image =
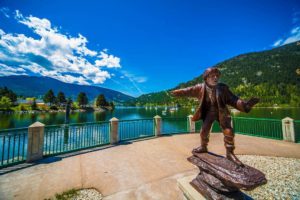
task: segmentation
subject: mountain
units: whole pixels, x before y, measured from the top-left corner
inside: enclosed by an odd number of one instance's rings
[[[276,104],[294,106],[300,106],[300,41],[269,50],[265,51],[242,54],[214,65],[221,71],[222,75],[220,81],[227,84],[234,93],[243,98],[249,98],[253,96],[261,97],[260,106],[268,106]],[[154,93],[143,95],[130,102],[132,104],[140,104],[140,105],[152,103],[153,104],[172,104],[176,103],[183,104],[193,104],[193,101],[189,101],[186,99],[182,99],[170,97],[166,92],[157,92],[159,93]],[[170,90],[191,86],[204,81],[201,75],[187,82],[178,85]]]
[[[134,99],[133,97],[129,96],[117,91],[100,87],[94,86],[80,85],[67,83],[48,77],[24,76],[8,76],[0,77],[0,88],[5,86],[14,91],[18,95],[28,97],[36,97],[43,96],[51,88],[54,92],[56,96],[59,91],[63,91],[66,97],[72,97],[72,99],[76,99],[78,94],[81,92],[85,92],[89,100],[93,100],[100,94],[104,94],[107,100],[109,101],[122,102]]]

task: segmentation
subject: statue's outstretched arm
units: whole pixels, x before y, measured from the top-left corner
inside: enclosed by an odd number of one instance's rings
[[[190,87],[185,88],[171,91],[170,94],[174,96],[183,97],[183,96],[190,97],[198,97],[201,89],[202,88],[202,84],[197,84],[197,85]]]
[[[259,102],[259,98],[253,97],[248,101],[243,100],[238,97],[232,93],[229,89],[228,87],[227,89],[227,104],[228,104],[240,111],[248,113],[252,108],[253,106]]]

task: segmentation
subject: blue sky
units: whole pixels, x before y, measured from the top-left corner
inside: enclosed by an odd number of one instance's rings
[[[138,96],[142,94],[169,89],[182,82],[188,81],[201,74],[207,68],[227,59],[243,53],[266,50],[292,42],[300,39],[300,1],[285,0],[269,1],[242,1],[158,0],[145,1],[141,0],[77,1],[57,1],[1,0],[0,5],[0,76],[18,74],[50,76],[66,82],[83,84],[96,85],[120,91],[133,96]]]

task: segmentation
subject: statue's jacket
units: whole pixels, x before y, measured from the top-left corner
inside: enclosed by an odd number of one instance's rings
[[[219,115],[219,121],[228,120],[230,120],[230,113],[227,107],[227,105],[229,105],[241,111],[244,111],[244,102],[231,92],[226,84],[220,83],[218,83],[216,87],[216,98],[218,107]],[[199,101],[199,106],[196,111],[192,119],[193,121],[197,121],[204,118],[206,116],[202,116],[203,110],[203,104],[206,91],[206,87],[205,83],[201,83],[191,87],[189,87],[182,89],[174,90],[173,93],[176,96],[180,96],[193,97],[198,99]]]

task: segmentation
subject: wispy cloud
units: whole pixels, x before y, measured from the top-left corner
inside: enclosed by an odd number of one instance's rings
[[[124,70],[122,72],[123,76],[129,78],[138,83],[143,83],[147,81],[147,77],[143,76],[139,76]]]
[[[140,95],[144,93],[138,85],[138,83],[143,83],[147,81],[147,77],[142,76],[138,76],[134,74],[124,70],[120,73],[122,73],[122,76],[119,77],[123,79],[125,78],[129,78],[128,79],[132,84],[134,88],[138,91]]]
[[[5,75],[5,76],[14,75],[26,75],[25,70],[22,68],[21,67],[17,68],[8,66],[4,64],[1,64],[0,62],[0,67],[2,71],[1,73]]]
[[[295,12],[293,15],[292,21],[294,25],[294,26],[290,32],[286,35],[275,41],[272,46],[275,47],[281,46],[287,44],[300,40],[300,27],[299,23],[300,19],[300,12]]]
[[[79,33],[76,37],[61,32],[57,27],[53,26],[49,20],[45,18],[40,18],[32,16],[24,16],[20,11],[16,10],[13,14],[14,18],[19,23],[26,26],[36,34],[38,38],[29,37],[23,34],[10,33],[6,33],[5,30],[0,29],[0,75],[5,75],[20,72],[24,74],[33,74],[52,77],[66,82],[84,84],[88,85],[93,84],[100,84],[104,83],[106,79],[111,78],[111,73],[106,69],[115,68],[120,68],[120,58],[107,53],[107,49],[100,51],[92,50],[87,47],[88,39]],[[9,16],[9,10],[4,8],[0,10],[3,14],[5,13]],[[19,69],[19,71],[15,71],[15,69]]]
[[[295,12],[293,15],[293,19],[292,20],[293,24],[298,23],[300,20],[300,10],[299,12]]]
[[[6,7],[2,7],[1,9],[0,7],[0,11],[6,18],[10,18],[9,11],[10,10]]]
[[[300,41],[300,26],[296,26],[298,27],[294,27],[287,36],[277,40],[277,42],[276,40],[272,46],[275,47],[281,46],[287,44],[298,41],[299,39]]]

